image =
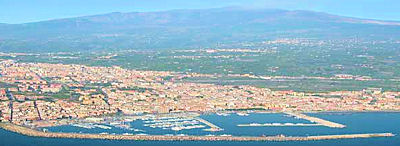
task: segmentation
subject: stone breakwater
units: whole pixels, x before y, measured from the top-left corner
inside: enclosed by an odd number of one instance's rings
[[[285,112],[286,114],[299,118],[307,120],[311,122],[315,122],[321,125],[333,128],[345,128],[346,126],[342,124],[337,123],[329,121],[315,117],[312,117],[304,114],[298,113],[289,112]]]
[[[165,141],[299,141],[316,140],[339,139],[363,138],[380,137],[390,137],[395,135],[391,133],[383,133],[361,134],[356,134],[334,135],[313,136],[297,137],[273,136],[259,137],[237,136],[175,136],[153,135],[113,135],[91,134],[65,133],[61,133],[43,132],[28,128],[16,125],[9,123],[0,123],[0,127],[6,130],[29,136],[37,137],[58,138],[66,138],[89,139],[96,139],[119,140],[142,140]]]

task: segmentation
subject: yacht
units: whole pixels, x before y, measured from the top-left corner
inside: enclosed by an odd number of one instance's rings
[[[242,116],[249,116],[249,114],[245,113],[238,112],[237,115]]]

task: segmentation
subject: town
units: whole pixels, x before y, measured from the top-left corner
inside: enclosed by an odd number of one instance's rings
[[[0,64],[0,120],[10,122],[17,125],[23,125],[37,127],[54,126],[61,119],[77,119],[115,114],[119,113],[130,115],[149,113],[155,114],[164,113],[175,113],[188,112],[209,113],[227,110],[243,110],[279,112],[307,112],[330,111],[400,111],[400,92],[384,91],[379,88],[369,88],[359,91],[337,91],[316,93],[306,92],[298,92],[290,90],[278,91],[246,85],[235,86],[185,82],[180,81],[184,78],[198,75],[177,72],[128,70],[117,66],[109,67],[101,67],[69,64],[29,63],[20,63],[13,60],[2,60]]]

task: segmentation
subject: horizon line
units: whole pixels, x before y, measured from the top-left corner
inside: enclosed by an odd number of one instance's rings
[[[139,11],[141,10],[135,11],[116,11],[100,13],[92,14],[80,15],[70,16],[55,18],[45,19],[32,21],[28,21],[20,23],[14,23],[0,22],[0,25],[16,25],[23,24],[36,23],[50,21],[68,19],[78,18],[82,17],[86,17],[104,15],[115,13],[121,13],[125,14],[130,13],[144,13],[165,12],[175,11],[190,10],[201,10],[222,9],[235,8],[239,9],[258,10],[273,10],[294,11],[301,11],[310,12],[321,13],[338,16],[345,17],[361,19],[370,20],[382,21],[389,22],[395,22],[400,23],[400,20],[387,19],[383,19],[369,18],[352,16],[336,14],[327,12],[310,10],[298,9],[285,9],[277,8],[259,7],[239,6],[227,6],[223,7],[219,7],[201,8],[185,8],[171,9],[159,10]]]

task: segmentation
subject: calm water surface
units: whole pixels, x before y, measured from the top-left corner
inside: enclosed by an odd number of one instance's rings
[[[400,134],[400,113],[313,113],[308,115],[314,116],[347,125],[345,129],[337,129],[319,126],[317,127],[237,127],[236,125],[242,123],[250,123],[254,122],[261,123],[285,122],[302,123],[310,123],[307,121],[283,116],[283,114],[254,114],[244,117],[233,114],[225,117],[212,114],[200,116],[226,130],[214,133],[203,131],[199,129],[193,130],[185,130],[174,133],[173,131],[169,130],[155,129],[142,126],[142,121],[136,121],[132,123],[132,127],[146,130],[146,134],[183,134],[196,135],[213,134],[217,135],[222,134],[259,136],[262,135],[272,135],[283,134],[291,136],[321,135],[326,134],[341,134],[364,133],[372,133],[391,132],[397,135],[395,137],[383,138],[355,139],[332,140],[312,141],[267,142],[230,142],[184,141],[127,141],[105,140],[72,139],[54,138],[48,138],[28,137],[0,129],[0,145],[9,146],[27,146],[31,145],[38,146],[68,146],[72,145],[77,146],[99,145],[114,146],[129,146],[133,145],[144,146],[188,146],[192,145],[196,146],[205,145],[217,146],[224,145],[236,146],[251,145],[261,146],[270,145],[278,145],[315,146],[319,145],[328,146],[335,146],[339,145],[350,146],[354,146],[358,145],[365,146],[374,146],[378,145],[382,146],[400,146],[400,138],[398,134]],[[127,132],[122,129],[114,128],[110,131],[102,129],[87,129],[68,126],[51,127],[50,131],[76,132],[89,133],[107,132],[112,133],[122,133]]]

